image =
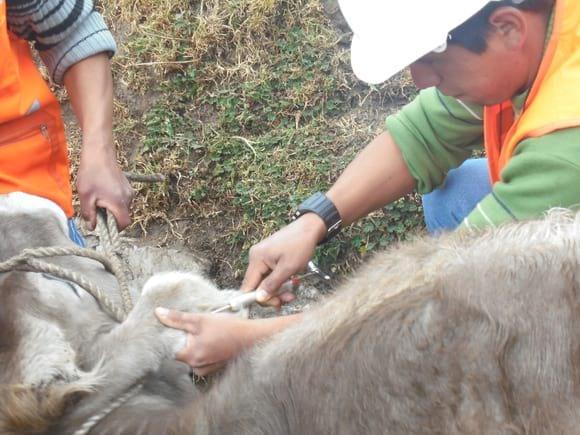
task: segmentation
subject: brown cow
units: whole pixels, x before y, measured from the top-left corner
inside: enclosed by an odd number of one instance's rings
[[[436,239],[426,238],[375,256],[356,276],[336,291],[335,295],[306,314],[302,322],[259,345],[236,360],[209,392],[170,403],[171,380],[153,374],[147,399],[138,394],[97,423],[91,432],[95,434],[368,434],[577,433],[580,426],[580,218],[561,212],[553,212],[548,218],[475,233],[453,234]],[[53,425],[44,424],[44,433],[75,433],[91,412],[95,414],[129,388],[91,379],[53,412]],[[134,322],[127,332],[146,326],[150,343],[135,345],[112,338],[108,344],[121,354],[113,355],[102,346],[70,347],[87,361],[99,361],[98,354],[127,361],[143,360],[141,345],[147,353],[156,347],[168,359],[181,338],[168,336],[152,322],[151,305],[143,304],[143,309],[131,314]],[[1,364],[22,365],[17,349],[26,337],[18,321],[30,311],[33,290],[20,286],[2,301],[11,308],[3,313]],[[166,292],[189,298],[175,288],[193,286],[195,278],[172,279],[168,284],[158,277],[147,284],[145,294]],[[56,376],[51,385],[25,385],[21,388],[44,387],[34,400],[66,395],[67,384]],[[133,364],[114,366],[127,372],[108,375],[119,380],[143,372]],[[98,341],[98,335],[112,336],[106,331],[93,331],[92,342]],[[99,364],[81,370],[100,371]],[[186,397],[179,389],[175,397]],[[165,391],[155,397],[151,391]]]

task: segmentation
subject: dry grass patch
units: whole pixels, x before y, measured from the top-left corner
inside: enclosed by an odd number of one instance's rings
[[[247,250],[254,243],[283,225],[296,205],[313,191],[326,189],[360,149],[383,127],[384,116],[406,101],[415,92],[405,73],[380,88],[371,88],[356,81],[350,70],[347,48],[350,36],[325,10],[320,1],[296,0],[216,0],[194,1],[160,0],[120,0],[101,4],[121,48],[114,61],[117,96],[116,107],[116,137],[128,170],[163,173],[169,178],[165,184],[140,186],[135,205],[135,232],[183,244],[209,257],[214,265],[213,273],[221,284],[236,284],[244,270]],[[320,251],[318,260],[339,272],[355,266],[362,256],[401,237],[410,229],[417,227],[417,206],[413,201],[398,204],[387,214],[377,213]]]

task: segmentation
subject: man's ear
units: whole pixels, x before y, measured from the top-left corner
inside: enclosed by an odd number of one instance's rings
[[[513,7],[500,7],[493,12],[489,18],[490,30],[503,44],[508,50],[517,50],[523,47],[527,38],[529,29],[526,17],[522,11]]]

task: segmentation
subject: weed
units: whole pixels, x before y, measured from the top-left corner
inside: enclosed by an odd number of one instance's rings
[[[135,168],[168,175],[169,182],[155,187],[141,187],[135,207],[136,226],[147,232],[157,222],[173,222],[171,229],[193,249],[203,252],[218,264],[218,282],[235,285],[244,271],[250,246],[287,223],[291,212],[306,197],[316,190],[326,190],[355,155],[382,128],[386,114],[405,102],[413,92],[408,76],[402,75],[382,87],[365,87],[352,76],[344,43],[349,39],[330,20],[317,0],[210,0],[185,2],[174,0],[120,0],[113,5],[104,5],[120,43],[121,50],[114,60],[115,77],[126,88],[128,95],[119,95],[117,103],[117,136]],[[367,255],[400,239],[421,225],[420,207],[414,197],[396,203],[345,230],[338,238],[320,249],[316,259],[339,273],[348,271]],[[176,222],[188,222],[178,228]]]

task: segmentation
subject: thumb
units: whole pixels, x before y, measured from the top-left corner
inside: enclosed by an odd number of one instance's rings
[[[119,231],[123,230],[131,224],[131,213],[129,209],[129,205],[127,203],[123,202],[122,198],[117,198],[114,201],[110,200],[102,199],[98,199],[96,202],[97,207],[103,208],[108,210],[115,218]]]
[[[198,333],[199,327],[199,316],[195,314],[172,310],[162,307],[157,307],[155,310],[155,314],[159,321],[164,325],[172,328],[182,330],[194,334]]]
[[[130,212],[128,206],[119,202],[117,203],[111,203],[105,200],[96,200],[96,206],[102,208],[106,209],[114,216],[118,229],[122,230],[128,226],[131,222]]]

